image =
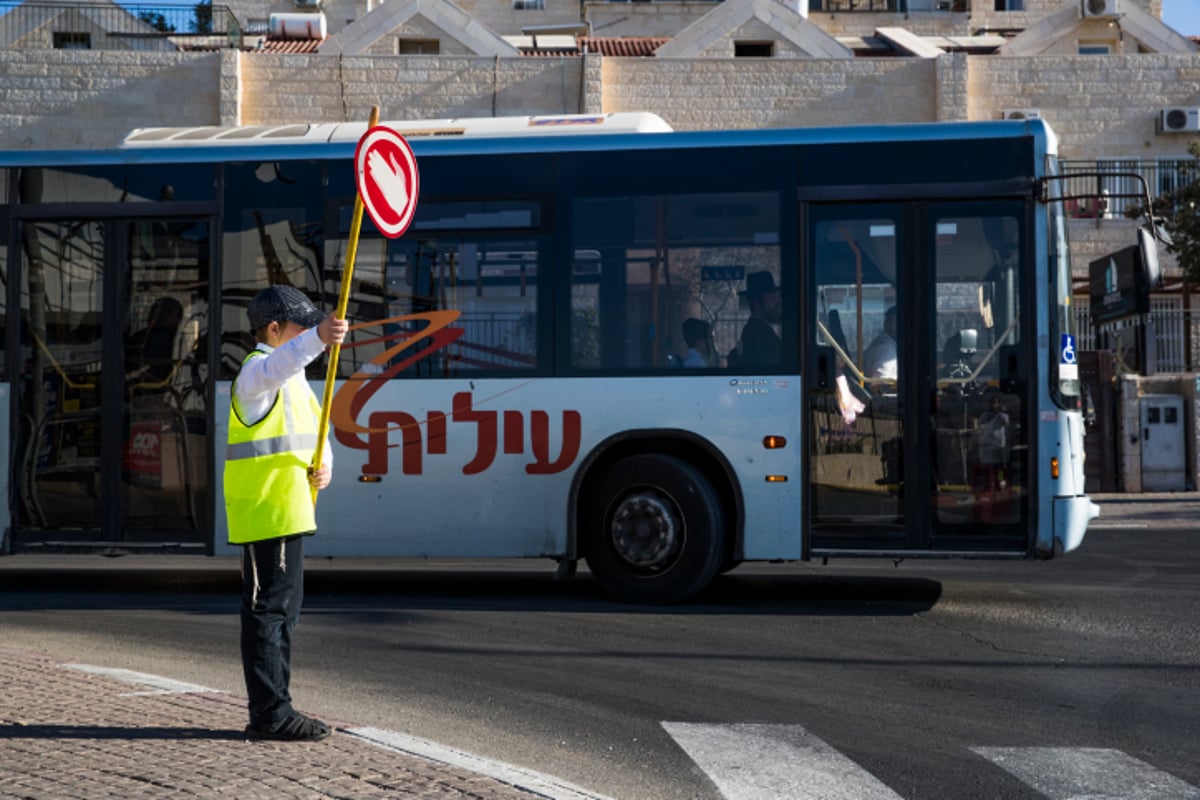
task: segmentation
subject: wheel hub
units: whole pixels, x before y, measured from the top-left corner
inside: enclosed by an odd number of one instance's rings
[[[645,569],[660,569],[668,565],[676,558],[682,547],[682,527],[676,513],[668,500],[656,494],[644,492],[627,496],[618,507],[613,516],[611,529],[612,543],[619,557],[630,564]]]

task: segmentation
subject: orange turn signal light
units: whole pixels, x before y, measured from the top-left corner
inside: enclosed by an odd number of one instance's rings
[[[1052,457],[1050,461],[1050,475],[1052,479],[1059,479],[1059,459],[1056,457]]]
[[[766,475],[765,478],[767,482],[774,483],[780,483],[787,482],[788,479],[786,475]]]
[[[781,436],[769,435],[764,437],[763,442],[764,449],[780,449],[786,447],[786,439]]]
[[[360,475],[358,478],[359,482],[368,483],[377,483],[381,482],[381,476],[375,475]]]

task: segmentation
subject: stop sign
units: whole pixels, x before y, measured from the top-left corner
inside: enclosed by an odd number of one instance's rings
[[[415,211],[419,189],[419,179],[416,161],[409,145],[399,133],[385,126],[376,126],[369,129],[358,142],[355,155],[356,182],[360,198],[375,224],[384,235],[393,238],[402,235],[412,221]]]

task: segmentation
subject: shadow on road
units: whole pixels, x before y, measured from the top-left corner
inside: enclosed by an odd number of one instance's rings
[[[138,740],[246,740],[246,734],[242,731],[224,730],[190,727],[171,727],[153,726],[145,727],[43,724],[15,725],[0,725],[0,739],[53,739]]]

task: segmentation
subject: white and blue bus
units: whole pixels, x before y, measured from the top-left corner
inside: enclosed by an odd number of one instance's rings
[[[1096,509],[1083,492],[1083,434],[1064,208],[1055,193],[1056,139],[1042,121],[674,133],[650,114],[385,123],[408,136],[419,165],[421,192],[414,220],[402,238],[385,238],[364,218],[350,289],[351,334],[342,350],[331,416],[334,481],[318,501],[319,534],[305,546],[314,557],[547,557],[568,574],[580,558],[603,587],[622,599],[661,603],[687,598],[742,561],[853,557],[1045,558],[1077,548]],[[231,382],[251,342],[245,312],[248,299],[269,283],[299,286],[326,310],[336,306],[355,202],[354,148],[367,125],[362,124],[137,130],[117,149],[0,153],[0,272],[5,280],[0,444],[11,462],[1,518],[6,553],[151,550],[228,555],[221,484]],[[319,397],[327,366],[322,358],[309,373]],[[771,343],[755,356],[745,352],[753,338]],[[753,313],[758,336],[742,335]]]

